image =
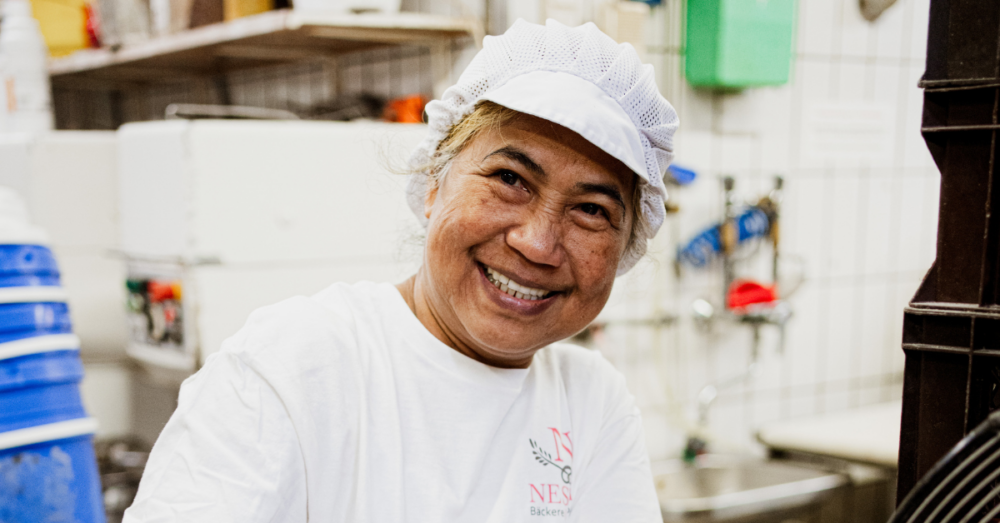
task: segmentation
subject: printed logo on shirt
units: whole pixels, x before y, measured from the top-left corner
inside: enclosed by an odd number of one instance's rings
[[[552,459],[552,455],[533,440],[529,440],[535,460],[543,466],[553,466],[561,471],[561,480],[567,485],[571,483],[572,470],[570,465],[573,456],[572,445],[572,441],[569,435],[569,431],[565,432],[560,432],[557,428],[550,427],[549,429],[552,433],[555,444],[555,460]],[[564,454],[568,459],[568,462],[564,462],[563,458]]]
[[[572,500],[572,474],[573,444],[569,431],[561,431],[554,427],[548,427],[547,431],[551,434],[553,446],[549,447],[542,442],[537,442],[533,439],[529,439],[532,455],[535,461],[543,467],[548,469],[553,468],[559,472],[557,482],[529,483],[530,511],[531,516],[544,516],[564,517],[568,516],[572,510],[569,506]]]

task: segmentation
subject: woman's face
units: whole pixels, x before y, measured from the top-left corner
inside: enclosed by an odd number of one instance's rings
[[[502,127],[479,134],[455,159],[440,185],[428,192],[425,209],[429,222],[424,264],[420,274],[422,290],[439,324],[483,361],[500,366],[526,366],[536,350],[580,331],[594,319],[606,303],[632,227],[632,196],[636,177],[628,168],[572,131],[548,121],[525,115]]]

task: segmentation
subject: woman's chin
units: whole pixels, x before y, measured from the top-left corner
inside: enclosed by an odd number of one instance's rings
[[[538,349],[536,348],[529,349],[501,348],[491,347],[487,348],[479,347],[479,351],[476,354],[478,360],[491,366],[503,368],[525,368],[530,364],[534,355]]]
[[[519,364],[529,362],[534,353],[553,342],[563,338],[553,338],[549,330],[545,329],[527,329],[508,326],[503,321],[499,321],[497,326],[483,326],[468,330],[475,340],[478,355],[492,364],[497,363]]]
[[[559,303],[546,304],[542,311],[531,311],[526,314],[522,311],[497,306],[495,302],[496,296],[487,296],[478,298],[476,306],[464,309],[472,313],[461,319],[479,354],[492,360],[514,361],[519,360],[529,360],[534,353],[552,343],[562,340],[583,329],[589,322],[579,324],[578,315],[572,315],[573,319],[567,319]],[[565,297],[555,297],[556,302]]]

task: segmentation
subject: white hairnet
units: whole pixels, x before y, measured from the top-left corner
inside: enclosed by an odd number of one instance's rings
[[[452,127],[473,111],[477,101],[489,100],[514,110],[552,121],[572,130],[626,165],[638,175],[640,187],[640,218],[646,225],[635,230],[644,232],[628,248],[619,264],[618,275],[626,273],[645,252],[647,240],[655,234],[665,218],[663,176],[673,157],[673,135],[679,123],[675,110],[659,92],[655,83],[653,66],[641,63],[631,44],[618,44],[591,23],[573,29],[551,19],[543,26],[518,20],[504,35],[485,38],[483,48],[473,59],[456,84],[445,91],[441,99],[426,104],[429,134],[412,154],[410,162],[415,167],[429,165],[435,152]],[[410,207],[425,227],[424,204],[429,172],[412,175],[407,191]]]

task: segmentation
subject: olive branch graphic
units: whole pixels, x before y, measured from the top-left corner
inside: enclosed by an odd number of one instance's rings
[[[571,483],[572,468],[568,465],[562,466],[559,465],[551,459],[551,455],[543,449],[533,440],[529,438],[529,442],[533,450],[532,453],[535,457],[535,460],[543,466],[551,465],[561,471],[561,478],[564,483],[569,484]]]

